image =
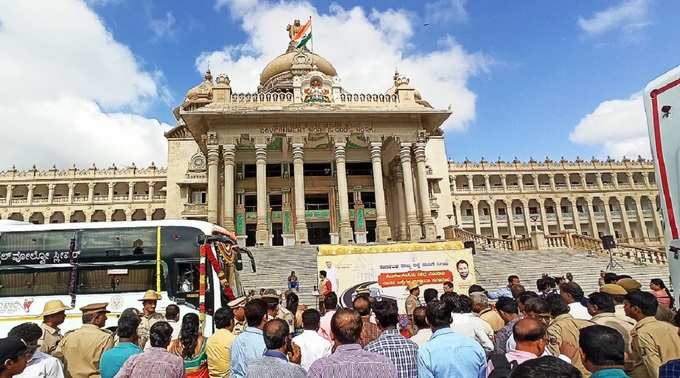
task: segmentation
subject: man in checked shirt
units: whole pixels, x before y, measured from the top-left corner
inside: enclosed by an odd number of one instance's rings
[[[400,334],[397,328],[398,320],[398,310],[395,302],[389,301],[374,302],[373,309],[378,325],[382,332],[378,338],[366,345],[365,350],[371,352],[386,356],[397,367],[398,378],[418,378],[417,360],[418,346],[414,342],[407,339]]]

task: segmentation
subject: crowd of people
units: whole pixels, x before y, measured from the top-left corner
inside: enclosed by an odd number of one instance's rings
[[[213,313],[212,335],[204,336],[199,316],[194,313],[181,314],[178,305],[168,305],[163,315],[155,310],[159,295],[149,290],[140,300],[142,309],[128,308],[119,315],[115,332],[104,328],[108,315],[107,303],[94,303],[80,308],[83,326],[62,336],[60,328],[69,307],[56,299],[45,304],[42,324],[24,323],[14,327],[0,343],[0,377],[100,377],[105,378],[144,377],[237,377],[292,378],[301,377],[386,378],[468,377],[489,378],[510,377],[555,378],[680,377],[680,334],[672,296],[661,280],[652,280],[649,292],[629,276],[602,272],[599,290],[586,295],[572,277],[558,279],[545,275],[536,281],[536,291],[527,290],[516,274],[509,277],[507,286],[490,292],[478,285],[472,285],[466,293],[456,293],[452,282],[443,283],[441,293],[432,286],[423,291],[422,301],[418,282],[407,282],[408,295],[403,304],[405,314],[399,312],[400,303],[390,298],[375,299],[366,291],[359,291],[353,299],[351,308],[339,308],[337,295],[324,270],[321,275],[321,311],[300,304],[293,284],[283,300],[274,289],[262,290],[258,295],[238,298]]]

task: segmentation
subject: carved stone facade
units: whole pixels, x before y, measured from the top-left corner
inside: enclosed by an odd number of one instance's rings
[[[565,161],[555,162],[548,160],[544,162],[479,162],[449,163],[449,172],[454,208],[451,218],[451,223],[473,233],[498,238],[505,238],[523,235],[528,236],[534,229],[548,234],[556,234],[570,229],[579,234],[597,237],[604,235],[614,235],[618,241],[632,244],[658,246],[663,243],[663,228],[653,162],[640,159],[633,161],[625,159],[621,161]]]
[[[166,170],[152,166],[141,170],[133,166],[119,170],[116,166],[106,169],[98,169],[94,166],[88,169],[79,169],[59,170],[55,168],[45,171],[32,170],[24,171],[11,170],[0,172],[0,218],[41,224],[46,223],[89,222],[144,220],[165,219],[166,185]]]

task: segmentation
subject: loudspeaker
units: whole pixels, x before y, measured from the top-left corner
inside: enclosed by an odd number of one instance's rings
[[[603,248],[608,250],[616,248],[615,238],[611,235],[603,235],[601,238],[603,246]]]
[[[475,245],[474,241],[464,241],[464,248],[468,249],[468,248],[472,250],[472,255],[474,255],[476,254]]]

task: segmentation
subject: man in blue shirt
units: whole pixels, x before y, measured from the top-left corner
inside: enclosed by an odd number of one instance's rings
[[[241,334],[239,334],[232,345],[231,354],[232,378],[241,378],[246,376],[247,362],[260,358],[267,349],[265,344],[262,330],[266,322],[267,305],[262,299],[254,299],[245,304],[245,313],[247,326]]]
[[[444,301],[434,300],[427,304],[426,317],[431,326],[433,333],[431,339],[418,349],[418,377],[423,378],[468,378],[473,377],[486,378],[486,359],[484,351],[480,345],[471,338],[460,335],[451,330],[449,326],[452,320],[450,307]]]
[[[624,371],[625,343],[623,337],[616,329],[601,325],[594,325],[580,329],[579,344],[583,357],[583,363],[587,370],[592,373],[591,378],[628,378],[628,376]]]
[[[99,366],[102,378],[113,378],[118,372],[129,357],[142,352],[141,348],[137,345],[138,339],[138,335],[137,330],[140,323],[139,317],[122,315],[118,321],[117,334],[119,338],[118,345],[104,352],[101,357]]]

